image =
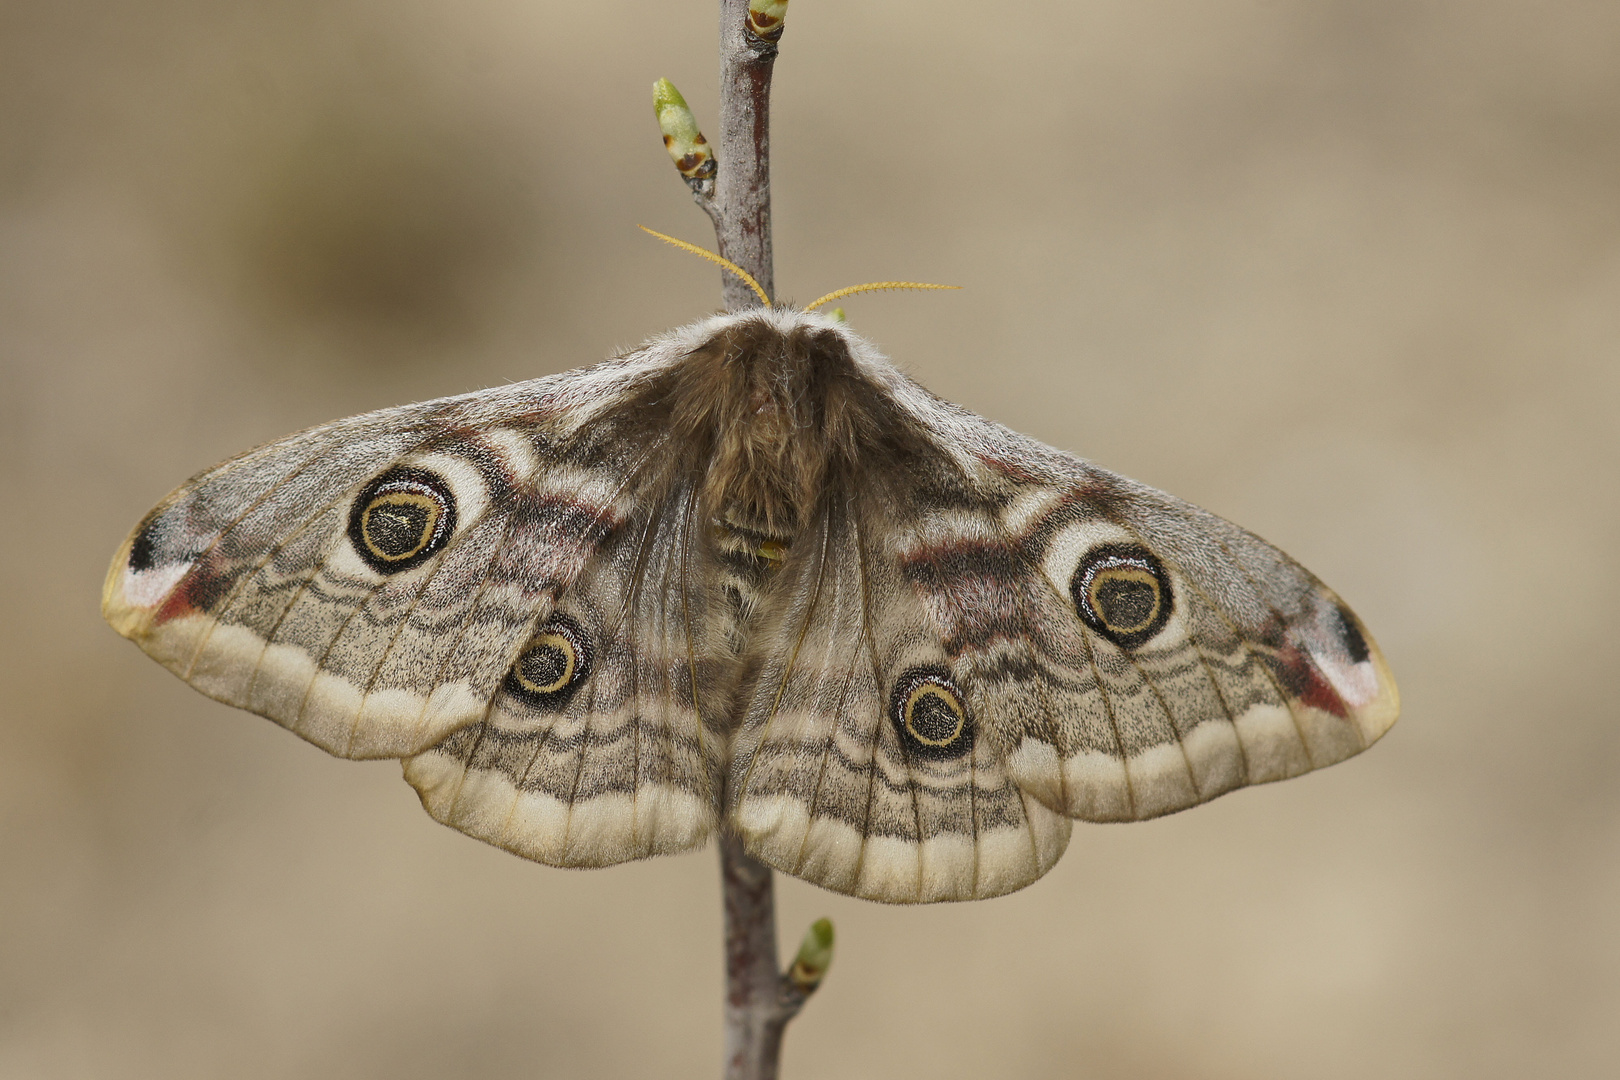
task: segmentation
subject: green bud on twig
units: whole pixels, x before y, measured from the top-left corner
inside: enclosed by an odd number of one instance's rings
[[[809,995],[818,987],[831,964],[834,948],[834,928],[830,919],[822,918],[813,923],[804,936],[796,958],[788,973],[788,978],[802,993]]]
[[[788,5],[788,0],[750,0],[748,8],[748,29],[759,39],[769,42],[775,42],[781,37],[784,27],[785,15]]]
[[[703,180],[713,176],[717,168],[716,160],[691,111],[681,94],[669,80],[661,78],[655,82],[653,92],[656,115],[666,148],[679,171],[689,180]]]

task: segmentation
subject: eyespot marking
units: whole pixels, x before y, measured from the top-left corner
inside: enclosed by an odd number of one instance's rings
[[[952,758],[962,756],[971,750],[974,739],[974,726],[963,696],[947,671],[940,668],[915,668],[903,673],[896,683],[891,699],[890,717],[902,742],[909,753],[928,758]]]
[[[348,535],[357,553],[373,570],[385,574],[398,573],[422,564],[443,548],[456,530],[456,500],[444,478],[426,470],[400,467],[385,472],[368,484],[356,499],[351,510]]]
[[[1163,629],[1174,609],[1174,596],[1169,577],[1159,560],[1141,545],[1112,543],[1097,546],[1082,559],[1071,580],[1070,589],[1078,613],[1088,626],[1121,648],[1135,648],[1149,641]]]
[[[589,639],[577,622],[566,615],[554,614],[535,634],[511,668],[504,681],[504,688],[518,698],[543,709],[560,709],[590,674],[592,654]]]

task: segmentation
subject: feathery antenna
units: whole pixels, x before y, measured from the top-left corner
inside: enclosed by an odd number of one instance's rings
[[[804,311],[813,311],[823,305],[844,297],[861,293],[884,290],[958,290],[961,286],[901,281],[887,281],[861,284],[844,288],[825,295],[804,307]]]
[[[754,278],[739,266],[717,254],[706,249],[638,224],[641,230],[667,243],[719,265],[734,274],[752,289],[766,307],[774,306],[772,301]],[[867,283],[846,287],[827,294],[804,306],[803,311],[812,311],[835,300],[862,293],[886,290],[957,290],[960,286],[904,281],[884,281]]]
[[[766,307],[772,307],[772,301],[753,276],[734,263],[706,249],[638,224],[641,230],[674,246],[717,264],[734,274],[752,289]]]

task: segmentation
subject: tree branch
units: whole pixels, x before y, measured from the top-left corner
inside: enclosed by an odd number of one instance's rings
[[[740,839],[727,833],[721,840],[721,867],[724,902],[727,991],[725,1011],[726,1053],[725,1080],[776,1080],[784,1029],[818,987],[833,956],[833,928],[829,920],[819,919],[807,932],[792,967],[778,975],[772,877],[771,870],[744,852]]]
[[[773,67],[788,0],[720,0],[720,131],[717,153],[712,152],[685,100],[666,78],[654,84],[654,104],[665,146],[697,202],[714,223],[720,255],[753,277],[768,297],[774,298],[769,181],[769,95]],[[772,870],[746,853],[740,838],[722,827],[719,844],[724,910],[726,988],[725,1011],[725,1080],[777,1080],[783,1030],[819,985],[833,954],[833,929],[828,919],[818,920],[806,934],[793,965],[785,973],[778,969]],[[741,312],[765,302],[746,284],[729,271],[721,279],[726,310]]]
[[[728,833],[721,837],[720,854],[724,910],[726,982],[725,1017],[725,1080],[776,1080],[782,1034],[788,1018],[778,1007],[780,977],[778,973],[772,871],[745,853],[738,838]]]
[[[778,49],[774,41],[765,41],[749,28],[749,0],[720,0],[720,131],[718,143],[718,164],[713,213],[720,255],[747,270],[774,300],[775,294],[771,234],[769,164],[769,97],[773,68]],[[758,297],[734,276],[722,275],[723,297],[727,311],[738,311],[759,305]]]
[[[720,71],[718,165],[712,211],[720,255],[748,271],[771,298],[775,296],[771,236],[769,165],[769,94],[777,45],[759,38],[748,26],[749,0],[720,0]],[[723,831],[720,845],[727,986],[725,1008],[725,1080],[777,1080],[782,1036],[787,1022],[803,1004],[803,994],[789,1005],[778,968],[772,871],[744,851],[740,838]],[[759,297],[732,274],[722,274],[722,293],[726,309],[735,312],[760,305]]]
[[[771,237],[769,157],[769,94],[777,45],[759,38],[748,28],[748,0],[720,0],[720,71],[718,169],[711,212],[720,255],[750,272],[769,296],[775,297]],[[723,831],[720,846],[727,987],[725,1005],[725,1080],[777,1080],[782,1036],[788,1021],[803,1006],[804,994],[789,1003],[778,966],[772,870],[744,852],[740,838]],[[726,309],[735,312],[760,305],[757,295],[732,274],[722,274],[722,293]]]

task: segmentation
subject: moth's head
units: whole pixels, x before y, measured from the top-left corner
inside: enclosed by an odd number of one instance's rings
[[[670,373],[683,389],[666,391],[683,402],[675,413],[688,422],[707,426],[718,423],[722,429],[735,422],[754,426],[769,415],[793,416],[782,436],[820,429],[825,421],[820,411],[835,406],[847,393],[866,398],[877,385],[888,386],[898,376],[879,349],[837,317],[813,310],[778,305],[717,314],[674,330],[651,343],[654,350],[669,350],[682,358],[678,370]]]
[[[757,307],[738,312],[718,314],[702,320],[688,328],[689,342],[685,351],[710,350],[720,354],[717,358],[733,364],[744,362],[755,356],[781,358],[814,352],[847,354],[868,349],[869,345],[841,319],[830,313],[785,306]]]
[[[849,444],[858,421],[852,410],[869,397],[872,378],[885,364],[875,349],[838,320],[819,312],[783,307],[764,307],[717,315],[672,332],[662,343],[680,358],[648,392],[658,420],[695,459],[706,462],[702,488],[709,515],[754,520],[771,532],[792,532],[807,518],[822,489],[829,460]]]
[[[782,306],[765,306],[710,317],[651,342],[648,349],[672,362],[643,388],[647,420],[666,429],[694,462],[704,462],[701,492],[709,517],[752,521],[771,534],[793,534],[810,518],[827,490],[829,474],[853,475],[871,452],[892,461],[911,427],[895,414],[894,395],[905,381],[875,348],[840,320],[817,310]],[[915,458],[918,448],[907,446],[906,455]]]

